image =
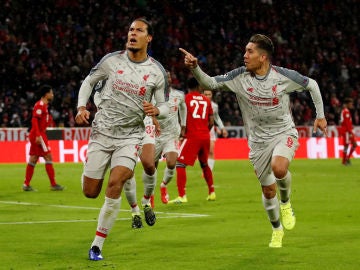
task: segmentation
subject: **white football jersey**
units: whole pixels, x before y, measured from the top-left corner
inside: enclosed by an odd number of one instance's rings
[[[166,73],[161,64],[151,57],[142,62],[134,62],[129,59],[126,51],[118,51],[104,56],[98,64],[94,67],[81,85],[78,102],[78,107],[85,106],[95,85],[100,81],[105,82],[99,96],[98,105],[99,109],[91,126],[102,134],[118,137],[137,136],[142,137],[144,130],[144,125],[143,120],[145,116],[142,103],[144,100],[150,102],[153,97],[156,102],[157,106],[167,106],[166,102],[168,98],[168,86]]]
[[[180,133],[180,129],[181,129],[179,121],[179,114],[180,116],[180,120],[185,127],[186,119],[186,107],[184,93],[181,91],[176,89],[170,88],[169,95],[168,103],[169,107],[169,113],[167,117],[163,119],[158,119],[161,129],[161,135],[169,135],[173,134],[175,137],[179,137]]]
[[[268,74],[262,77],[258,77],[247,71],[245,67],[240,67],[222,75],[211,77],[204,73],[199,66],[193,70],[194,76],[199,80],[200,84],[209,89],[215,89],[228,90],[235,93],[243,116],[245,127],[249,141],[259,143],[266,142],[285,132],[295,137],[299,137],[291,115],[289,94],[295,91],[302,91],[306,90],[310,91],[316,110],[318,119],[324,117],[322,98],[317,83],[313,80],[293,70],[275,66],[271,66]]]

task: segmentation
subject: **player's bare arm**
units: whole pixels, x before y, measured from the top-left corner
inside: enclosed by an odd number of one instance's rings
[[[228,136],[228,132],[226,128],[222,128],[221,131],[222,136],[225,138],[229,137]]]
[[[85,107],[82,106],[78,108],[78,112],[75,118],[75,122],[79,125],[88,125],[89,123],[90,112],[88,110],[87,111]]]
[[[157,119],[157,118],[153,116],[152,118],[153,122],[153,123],[155,126],[155,134],[158,138],[161,134],[161,129],[160,124]]]
[[[184,60],[185,66],[189,68],[190,69],[195,69],[198,65],[198,59],[195,57],[190,53],[184,49],[183,48],[179,48],[180,51],[185,55]]]

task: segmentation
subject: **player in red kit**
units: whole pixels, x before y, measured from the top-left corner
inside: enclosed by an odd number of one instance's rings
[[[48,111],[48,103],[52,102],[54,96],[53,92],[52,87],[48,85],[44,85],[39,89],[39,93],[41,97],[35,104],[33,109],[31,125],[32,125],[29,135],[29,139],[31,144],[29,153],[30,157],[26,169],[25,180],[23,186],[23,191],[34,191],[34,189],[30,186],[30,182],[34,173],[34,169],[39,157],[43,157],[45,160],[45,166],[51,185],[50,189],[53,191],[62,191],[64,187],[56,183],[55,177],[55,173],[54,168],[52,162],[52,157],[46,134],[46,129],[52,121],[52,117]]]
[[[177,177],[178,197],[175,199],[168,202],[170,204],[179,204],[187,202],[186,191],[186,166],[193,166],[197,158],[199,160],[209,192],[206,200],[213,201],[216,199],[212,172],[207,162],[208,160],[210,145],[210,130],[214,124],[213,111],[211,106],[211,102],[205,95],[201,94],[200,87],[196,79],[191,77],[188,82],[189,93],[185,97],[185,101],[187,109],[186,127],[182,127],[181,137],[182,141],[176,166]]]
[[[350,98],[346,98],[344,101],[344,105],[341,114],[340,122],[341,126],[341,134],[343,138],[343,142],[344,146],[343,153],[342,164],[346,166],[351,165],[350,160],[350,158],[352,154],[355,150],[357,146],[357,144],[353,131],[352,118],[350,110],[353,109],[353,100]],[[349,148],[350,144],[351,146],[350,151]]]

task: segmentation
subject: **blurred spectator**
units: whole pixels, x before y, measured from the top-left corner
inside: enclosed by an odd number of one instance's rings
[[[339,115],[335,109],[333,96],[341,103],[348,95],[354,99],[354,115],[360,115],[360,106],[359,93],[360,89],[359,36],[359,14],[358,1],[354,0],[311,2],[313,1],[243,0],[239,9],[239,2],[199,1],[158,1],[153,0],[141,1],[120,0],[112,1],[59,0],[51,1],[39,0],[39,4],[35,5],[29,0],[23,1],[6,1],[0,16],[0,126],[10,126],[14,114],[18,115],[22,126],[29,124],[18,105],[23,100],[26,106],[24,110],[30,110],[35,101],[33,93],[41,83],[52,84],[58,100],[51,108],[59,116],[54,120],[56,125],[73,126],[73,114],[76,109],[77,94],[82,80],[105,53],[124,48],[128,20],[142,16],[152,21],[157,38],[149,52],[169,69],[173,75],[174,87],[185,90],[190,71],[184,68],[178,48],[181,46],[189,49],[193,54],[198,56],[205,71],[210,74],[219,74],[242,65],[245,43],[253,33],[262,33],[273,37],[277,55],[274,64],[295,69],[317,80],[323,95],[327,116],[334,117],[335,123]],[[242,123],[238,116],[238,109],[235,96],[231,92],[213,96],[219,105],[219,113],[225,124],[238,125]],[[313,107],[299,109],[299,105],[304,106],[308,100],[307,96],[295,94],[292,97],[294,120],[297,125],[305,125],[314,114]],[[360,124],[358,120],[354,119],[354,124]]]

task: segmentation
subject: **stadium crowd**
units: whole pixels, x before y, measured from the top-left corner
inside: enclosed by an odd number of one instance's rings
[[[360,41],[359,28],[359,6],[357,0],[284,1],[274,0],[215,1],[207,0],[202,1],[128,0],[99,1],[95,0],[38,0],[35,5],[31,0],[4,0],[0,20],[0,127],[28,127],[31,120],[31,110],[36,99],[35,94],[40,84],[48,84],[53,86],[55,94],[54,103],[49,107],[54,119],[54,126],[75,127],[74,116],[79,88],[82,81],[97,62],[107,53],[123,49],[129,20],[144,16],[152,22],[155,32],[155,38],[149,53],[162,63],[173,75],[172,81],[175,88],[186,90],[186,82],[190,74],[183,64],[183,58],[178,48],[183,47],[197,56],[203,69],[210,75],[223,73],[242,65],[245,44],[250,36],[255,33],[262,33],[272,37],[276,49],[274,64],[294,69],[318,81],[323,97],[326,115],[329,125],[338,125],[342,103],[346,97],[354,98],[353,125],[360,125],[360,73],[359,50]],[[219,113],[226,126],[242,125],[242,117],[233,93],[223,93],[215,92],[214,97],[219,106]],[[309,125],[314,116],[314,109],[307,93],[299,93],[292,96],[292,109],[296,125]],[[90,102],[88,107],[94,111],[94,107]]]

